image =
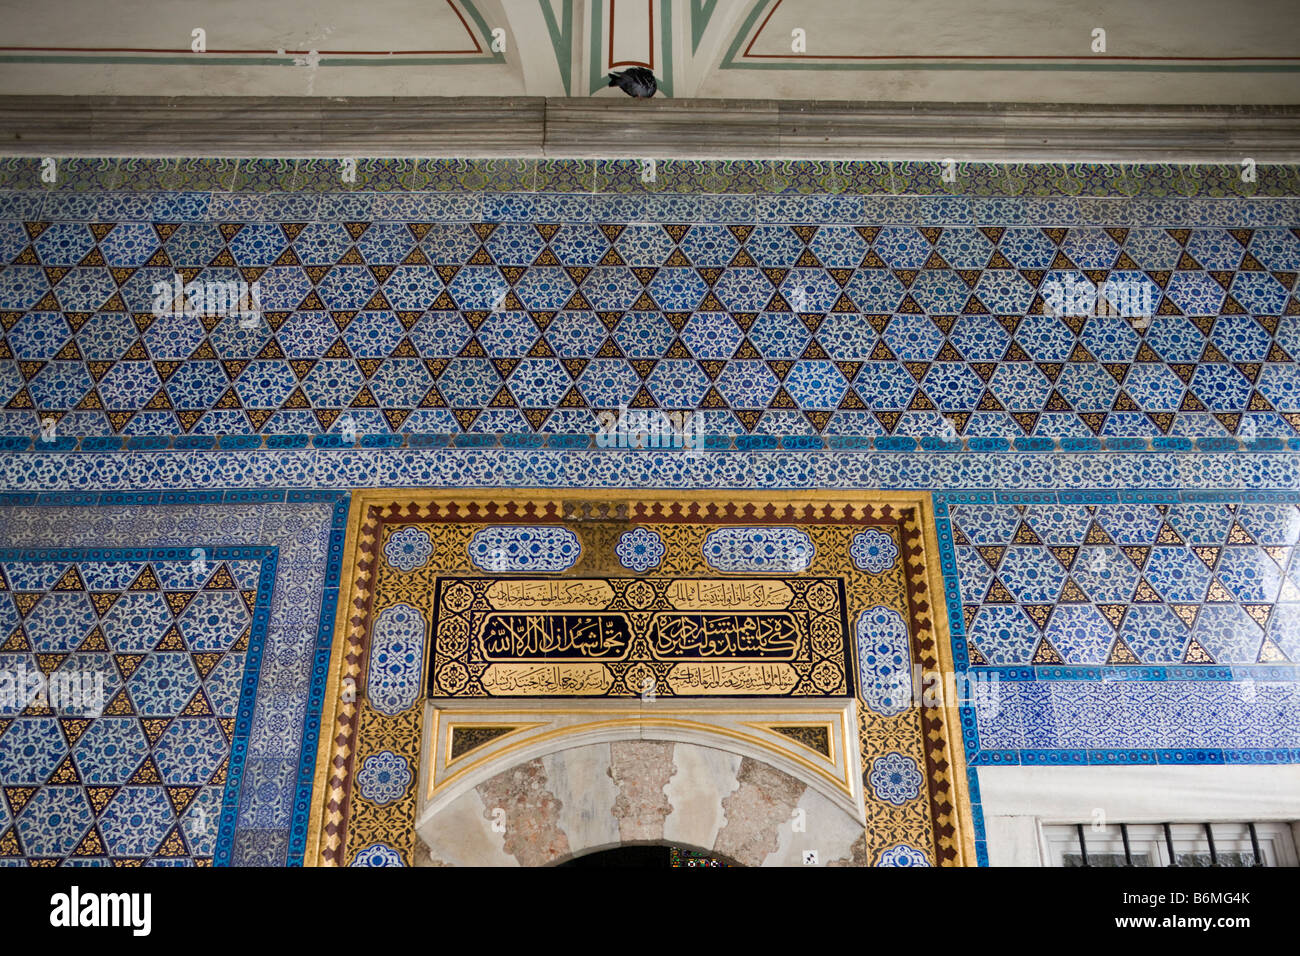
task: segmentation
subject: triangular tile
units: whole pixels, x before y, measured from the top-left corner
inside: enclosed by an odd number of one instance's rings
[[[1050,641],[1044,635],[1040,640],[1032,658],[1032,663],[1045,665],[1064,664],[1064,660]]]
[[[1054,605],[1045,605],[1038,604],[1034,605],[1024,605],[1022,608],[1040,631],[1045,629],[1049,621]]]
[[[1290,661],[1276,642],[1270,637],[1265,637],[1261,647],[1257,663],[1285,663]]]
[[[1134,664],[1140,664],[1140,661],[1122,637],[1117,637],[1108,655],[1106,663],[1111,665]]]

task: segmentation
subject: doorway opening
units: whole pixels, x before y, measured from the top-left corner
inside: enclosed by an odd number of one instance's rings
[[[578,856],[557,865],[561,867],[664,868],[720,868],[741,866],[734,861],[717,853],[666,844],[623,845]]]

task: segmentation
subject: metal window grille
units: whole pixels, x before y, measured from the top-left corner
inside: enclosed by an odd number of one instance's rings
[[[1291,826],[1285,823],[1239,822],[1201,822],[1193,823],[1134,824],[1123,823],[1100,826],[1082,823],[1045,826],[1044,831],[1049,850],[1051,865],[1069,867],[1243,867],[1258,866],[1283,867],[1300,865]]]

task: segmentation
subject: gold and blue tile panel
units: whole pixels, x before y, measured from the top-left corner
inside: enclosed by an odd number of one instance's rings
[[[0,704],[0,865],[282,865],[301,861],[338,579],[347,496],[312,494],[181,494],[162,496],[57,495],[0,510],[7,547],[0,555],[0,669],[6,677]]]
[[[683,502],[659,492],[624,501],[601,494],[379,492],[358,493],[352,505],[347,606],[365,610],[338,620],[329,710],[333,714],[319,760],[317,848],[321,865],[410,865],[415,858],[416,772],[420,760],[425,694],[432,697],[636,698],[652,678],[665,698],[834,697],[863,693],[857,733],[867,773],[867,858],[904,845],[913,847],[910,861],[949,865],[961,859],[964,795],[952,782],[961,767],[960,753],[949,750],[949,710],[910,698],[897,707],[876,708],[878,684],[897,686],[889,669],[854,668],[852,621],[884,613],[898,625],[886,651],[904,659],[894,666],[934,670],[947,660],[941,611],[931,597],[936,583],[922,497],[915,494],[832,499],[816,493],[751,497],[714,493]],[[739,606],[772,609],[787,625],[755,636],[742,650],[711,639],[704,660],[736,663],[721,682],[709,667],[700,672],[698,645],[650,635],[636,608],[723,618]],[[575,648],[564,636],[574,598],[552,601],[544,596],[567,581],[581,592],[584,609],[601,608],[602,647]],[[743,574],[722,591],[676,587],[683,577],[699,582],[717,574]],[[516,624],[559,639],[543,649]],[[338,692],[349,679],[358,685],[354,700]],[[546,675],[527,662],[546,659]]]

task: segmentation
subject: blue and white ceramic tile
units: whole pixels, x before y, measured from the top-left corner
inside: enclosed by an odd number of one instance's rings
[[[15,201],[0,205],[0,306],[3,315],[0,432],[32,436],[39,416],[54,418],[66,436],[327,433],[344,413],[365,419],[365,431],[395,434],[426,428],[432,411],[447,431],[471,432],[512,412],[495,430],[538,433],[573,409],[608,409],[630,404],[736,413],[743,432],[754,432],[769,412],[766,432],[932,436],[951,426],[958,436],[1295,437],[1300,434],[1300,374],[1295,363],[1300,305],[1294,297],[1300,250],[1291,200],[1141,200],[1154,224],[1134,229],[1128,200],[1114,222],[1074,223],[1071,202],[1007,199],[975,208],[998,216],[942,225],[914,225],[906,212],[915,199],[788,196],[762,198],[758,224],[717,201],[661,211],[676,218],[635,222],[602,216],[604,196],[438,195],[421,207],[419,196],[270,194],[206,201],[206,194],[188,194],[185,217],[172,207],[133,208],[124,194],[70,195],[55,191],[39,214]],[[261,318],[156,309],[154,283],[171,283],[178,269],[198,270],[199,281],[256,281]],[[1065,280],[1088,286],[1092,303],[1115,300],[1119,282],[1146,288],[1153,318],[1093,307],[1076,319],[1044,313]],[[1105,218],[1111,201],[1095,199],[1088,208]],[[937,424],[911,413],[932,408]]]
[[[371,705],[380,713],[391,716],[408,709],[420,696],[426,634],[428,627],[419,610],[407,604],[397,603],[378,611],[373,628],[365,693]]]
[[[481,570],[492,572],[560,572],[572,567],[580,559],[582,548],[577,536],[565,527],[540,525],[536,526],[489,526],[476,531],[467,546],[470,559]]]
[[[1300,529],[1300,500],[1263,504],[1238,501],[1187,503],[1175,499],[1165,504],[956,504],[947,509],[970,651],[991,666],[1020,664],[1141,665],[1298,663],[1291,608],[1300,605],[1300,565],[1295,562],[1295,542]]]
[[[318,503],[286,504],[282,492],[278,503],[197,506],[67,505],[0,509],[0,524],[9,547],[0,557],[1,670],[23,679],[6,683],[0,726],[0,780],[6,804],[0,818],[0,854],[9,860],[39,859],[93,865],[133,861],[149,864],[259,862],[278,865],[302,859],[303,836],[292,837],[295,792],[313,776],[315,741],[305,722],[309,708],[319,713],[324,683],[312,671],[316,649],[329,642],[337,586],[325,587],[331,538],[340,542],[345,511],[332,495]],[[38,668],[53,666],[42,693]]]

